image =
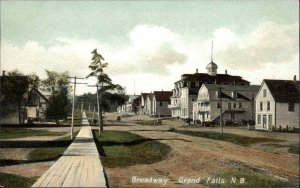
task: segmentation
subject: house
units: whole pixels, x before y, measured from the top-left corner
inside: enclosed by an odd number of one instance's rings
[[[147,114],[147,108],[148,110],[147,106],[148,102],[147,101],[147,96],[151,94],[149,93],[141,93],[141,97],[140,112],[138,113],[143,114]]]
[[[168,106],[170,103],[170,98],[172,94],[172,92],[170,91],[154,91],[153,96],[153,114],[157,115],[159,117],[167,117],[171,116],[171,111],[168,107]]]
[[[146,103],[146,108],[145,111],[146,109],[146,114],[149,115],[154,115],[153,108],[153,99],[154,95],[155,94],[151,93],[149,94],[148,94],[146,99],[147,105]]]
[[[3,74],[1,77],[1,87],[0,96],[1,107],[0,111],[1,115],[0,124],[16,124],[37,121],[46,121],[46,112],[48,105],[49,101],[47,97],[41,93],[38,89],[32,88],[34,89],[29,90],[28,80],[28,76],[13,76]],[[20,113],[19,115],[18,108],[18,104],[20,107]],[[18,102],[17,98],[21,97],[21,100]]]
[[[46,111],[49,105],[49,98],[43,94],[38,90],[34,88],[33,88],[29,94],[28,97],[27,102],[25,105],[25,113],[27,118],[27,122],[38,121],[45,121],[46,119]]]
[[[139,109],[140,109],[140,105],[141,97],[140,95],[128,95],[128,99],[124,104],[117,107],[117,110],[119,113],[124,112],[129,113],[127,112],[132,113],[136,113],[134,114],[138,113]]]
[[[199,90],[197,100],[193,104],[193,120],[196,122],[202,122],[200,123],[208,122],[212,122],[218,124],[220,120],[220,114],[222,117],[222,122],[227,123],[240,123],[238,124],[249,122],[249,120],[254,121],[254,98],[258,91],[260,86],[254,85],[231,85],[209,84],[203,84]]]
[[[273,80],[265,79],[262,83],[258,92],[255,99],[256,109],[256,123],[255,128],[262,130],[272,130],[273,125],[276,130],[281,126],[286,129],[286,126],[294,128],[299,128],[299,114],[300,92],[299,81],[293,80]]]
[[[227,71],[225,71],[225,74],[218,74],[217,72],[218,66],[212,60],[206,67],[208,73],[198,73],[198,69],[196,69],[196,73],[192,74],[185,74],[181,75],[181,79],[174,83],[174,89],[172,90],[171,103],[168,107],[171,111],[172,117],[187,118],[192,118],[193,114],[193,102],[197,100],[199,90],[204,83],[209,84],[235,85],[248,85],[251,83],[238,76],[234,76],[227,74]]]

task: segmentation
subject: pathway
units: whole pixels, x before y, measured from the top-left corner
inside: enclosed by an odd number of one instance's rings
[[[38,179],[32,187],[106,187],[106,181],[103,168],[99,158],[99,156],[96,145],[94,141],[91,129],[87,120],[86,114],[83,112],[83,119],[82,124],[83,126],[77,136],[69,147],[68,147],[61,158],[54,163],[46,173]]]

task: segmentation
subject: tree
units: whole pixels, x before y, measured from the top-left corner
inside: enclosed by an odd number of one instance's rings
[[[49,102],[49,106],[46,112],[46,117],[50,119],[54,119],[55,120],[57,125],[59,124],[59,120],[67,118],[68,113],[69,109],[68,109],[70,102],[69,104],[68,96],[70,88],[68,80],[69,73],[67,72],[60,73],[46,70],[48,78],[42,81],[42,90],[51,93],[52,97],[51,95]]]
[[[100,88],[98,92],[99,92],[99,104],[100,102],[99,109],[99,119],[100,125],[99,123],[100,128],[100,132],[103,132],[103,120],[102,113],[104,104],[102,98],[104,92],[107,92],[117,90],[122,90],[122,88],[121,86],[117,84],[113,84],[111,79],[108,75],[104,73],[104,67],[105,69],[108,65],[108,63],[107,62],[103,62],[104,60],[103,56],[97,52],[97,49],[96,49],[91,52],[93,54],[92,59],[92,61],[89,67],[92,71],[87,77],[97,77],[98,82],[96,83],[98,84]]]
[[[24,75],[17,70],[13,70],[15,71],[8,72],[8,74],[1,77],[1,117],[8,117],[15,112],[15,109],[17,109],[19,124],[23,123],[22,119],[23,111],[24,96],[29,89],[29,77]]]

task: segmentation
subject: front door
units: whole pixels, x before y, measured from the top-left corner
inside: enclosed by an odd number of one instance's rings
[[[263,128],[265,128],[267,123],[267,119],[266,115],[263,115]]]

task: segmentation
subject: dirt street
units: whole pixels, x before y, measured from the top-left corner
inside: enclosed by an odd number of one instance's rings
[[[132,177],[160,177],[169,179],[168,187],[183,187],[178,181],[180,177],[205,177],[224,172],[230,172],[234,170],[245,169],[252,170],[284,179],[289,178],[295,178],[299,177],[299,155],[284,152],[278,153],[268,152],[258,148],[243,147],[232,143],[214,140],[199,137],[195,137],[164,131],[169,128],[169,125],[157,126],[150,126],[137,125],[133,126],[108,126],[104,128],[107,130],[118,130],[129,131],[148,138],[157,139],[162,139],[159,141],[172,147],[172,151],[166,160],[149,165],[137,165],[124,168],[106,168],[111,187],[137,186],[143,187],[147,186],[151,187],[154,184],[136,184],[131,182]],[[260,132],[244,130],[240,131],[231,129],[229,132],[239,132],[243,135],[259,137],[266,135]],[[290,138],[290,142],[296,142],[299,135],[289,134]],[[127,120],[131,121],[135,119],[131,117]],[[283,137],[287,137],[287,133],[283,133]],[[271,138],[274,134],[267,133]],[[113,117],[105,117],[108,119],[113,119]],[[195,184],[188,184],[189,187]],[[207,186],[198,184],[197,186]],[[126,121],[125,117],[122,121]],[[197,128],[190,128],[194,130]]]

